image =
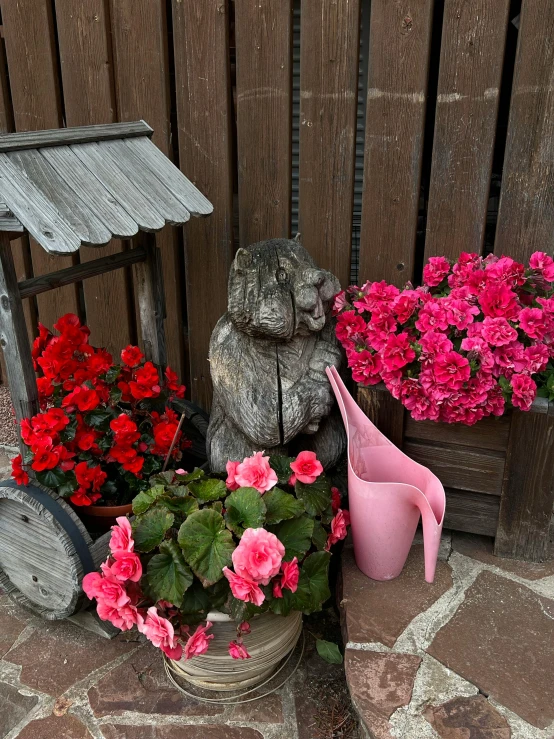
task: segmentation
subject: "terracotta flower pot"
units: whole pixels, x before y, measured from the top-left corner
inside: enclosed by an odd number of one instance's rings
[[[108,531],[116,522],[116,518],[123,516],[128,516],[132,515],[132,502],[124,505],[114,506],[95,505],[89,506],[72,506],[89,531],[101,533]]]

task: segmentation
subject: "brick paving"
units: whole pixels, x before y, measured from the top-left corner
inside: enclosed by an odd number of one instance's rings
[[[492,553],[492,541],[485,537],[447,532],[434,585],[427,585],[423,577],[423,546],[414,544],[404,571],[398,579],[383,583],[371,582],[357,570],[351,548],[344,550],[342,568],[342,625],[346,648],[345,657],[346,675],[353,702],[370,737],[381,739],[396,737],[414,739],[554,739],[554,561],[534,564],[498,559]]]

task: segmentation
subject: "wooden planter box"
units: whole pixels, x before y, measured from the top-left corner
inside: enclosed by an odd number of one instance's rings
[[[554,501],[554,403],[538,398],[529,412],[510,411],[500,418],[489,417],[470,427],[462,425],[413,420],[401,403],[393,398],[383,385],[358,388],[358,403],[367,415],[388,438],[414,460],[430,468],[444,484],[447,498],[445,528],[495,536],[495,555],[542,562],[549,554],[549,537]]]

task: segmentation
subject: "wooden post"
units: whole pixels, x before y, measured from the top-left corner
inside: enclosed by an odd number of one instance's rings
[[[135,287],[137,291],[139,310],[139,315],[145,354],[147,360],[152,362],[163,372],[167,364],[167,359],[164,327],[165,305],[161,256],[157,247],[154,234],[141,231],[136,238],[137,245],[142,246],[147,254],[146,260],[134,265]]]
[[[547,559],[549,546],[549,531],[554,499],[554,405],[545,399],[538,399],[530,412],[514,411],[512,416],[498,524],[495,542],[495,555],[538,562]]]
[[[11,394],[17,421],[34,415],[39,411],[38,392],[21,298],[19,292],[17,278],[8,234],[3,231],[0,235],[0,342],[4,355]]]
[[[400,401],[394,399],[388,391],[367,387],[358,386],[357,400],[360,407],[372,422],[394,444],[401,450],[403,447],[404,423],[404,408]]]

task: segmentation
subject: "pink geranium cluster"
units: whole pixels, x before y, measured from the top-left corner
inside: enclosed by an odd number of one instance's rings
[[[507,403],[523,410],[529,409],[539,389],[553,386],[554,327],[554,260],[544,252],[534,252],[527,267],[510,258],[463,253],[454,264],[444,257],[431,257],[423,270],[423,286],[415,288],[409,284],[403,291],[385,282],[368,282],[361,288],[353,286],[335,296],[334,312],[337,317],[336,334],[345,349],[354,380],[364,386],[383,382],[394,397],[401,400],[414,419],[473,424],[487,415],[502,415]]]
[[[119,517],[113,527],[109,546],[111,555],[101,566],[101,573],[93,572],[86,575],[83,580],[83,589],[89,599],[95,598],[97,602],[97,613],[101,619],[109,621],[118,628],[124,631],[135,627],[171,659],[179,660],[184,655],[186,659],[206,652],[212,635],[205,635],[212,625],[208,620],[205,627],[198,626],[193,635],[188,635],[189,627],[183,627],[180,634],[176,632],[171,620],[161,615],[159,611],[170,616],[177,612],[172,604],[161,601],[147,609],[140,607],[143,595],[138,584],[143,572],[140,557],[134,551],[134,543],[130,521],[125,517]],[[179,637],[188,637],[184,649]]]

